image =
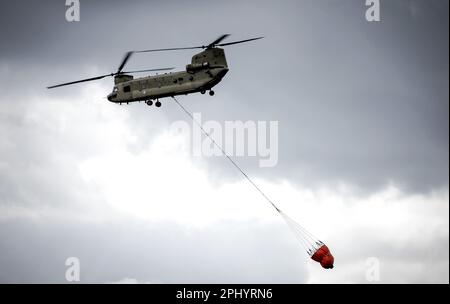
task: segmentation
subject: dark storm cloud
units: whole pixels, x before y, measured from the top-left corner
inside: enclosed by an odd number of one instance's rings
[[[305,283],[308,278],[304,263],[304,257],[297,243],[293,242],[284,226],[265,226],[256,222],[217,223],[216,228],[189,230],[169,222],[150,226],[146,223],[135,219],[123,220],[122,221],[97,224],[87,222],[50,220],[45,222],[15,221],[0,222],[0,247],[2,251],[0,258],[0,283],[36,283],[41,282],[64,283],[66,267],[64,263],[67,258],[73,256],[80,259],[81,283],[104,283],[121,281],[126,278],[132,278],[140,282],[159,283],[283,283]],[[17,239],[8,238],[13,232]]]
[[[448,1],[382,1],[381,23],[366,23],[364,1],[318,1],[287,2],[280,6],[269,2],[247,2],[236,4],[199,1],[187,4],[183,2],[133,1],[124,5],[118,1],[81,1],[81,23],[67,23],[64,18],[64,1],[30,2],[8,2],[2,10],[2,36],[9,40],[0,47],[0,59],[20,69],[46,70],[45,74],[30,85],[39,88],[52,83],[90,76],[88,69],[94,65],[100,73],[114,71],[126,49],[204,44],[223,32],[233,33],[235,39],[258,35],[268,36],[265,40],[244,46],[230,47],[227,51],[231,72],[217,89],[219,93],[214,103],[206,103],[202,97],[194,96],[183,98],[193,111],[203,111],[205,119],[224,120],[280,120],[280,150],[279,165],[272,169],[258,169],[253,159],[238,159],[254,175],[262,175],[273,178],[285,178],[305,184],[318,184],[341,181],[374,190],[392,181],[406,189],[422,192],[448,183]],[[184,66],[192,55],[188,52],[133,57],[129,67]],[[223,175],[231,174],[227,164],[222,166],[222,160],[209,159],[210,164]],[[80,87],[71,87],[47,94],[69,94]],[[184,118],[169,107],[166,113],[171,119]]]

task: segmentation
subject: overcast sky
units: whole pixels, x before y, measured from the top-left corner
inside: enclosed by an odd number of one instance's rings
[[[381,283],[449,282],[449,123],[448,0],[381,0],[381,22],[366,22],[364,0],[240,1],[81,1],[81,22],[66,22],[64,1],[3,1],[0,12],[0,159],[0,282],[65,282],[65,259],[73,255],[81,260],[81,282],[239,283],[243,282],[280,283],[366,282],[367,258],[379,259]],[[308,258],[278,215],[223,157],[193,157],[188,137],[172,131],[171,123],[181,120],[191,123],[183,112],[168,98],[159,109],[140,103],[124,106],[109,103],[104,97],[112,90],[112,79],[46,91],[47,85],[115,72],[125,51],[165,47],[178,47],[207,44],[223,33],[231,33],[230,41],[265,35],[263,40],[226,48],[230,71],[215,89],[215,97],[197,94],[178,98],[193,112],[201,113],[203,120],[228,121],[279,121],[278,165],[260,169],[257,156],[234,158],[291,217],[297,220],[330,246],[335,255],[336,267],[327,272]],[[127,65],[129,69],[172,67],[182,70],[195,52],[187,51],[135,55]]]

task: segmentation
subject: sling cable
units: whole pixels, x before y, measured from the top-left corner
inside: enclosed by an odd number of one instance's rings
[[[278,208],[276,205],[258,186],[237,164],[211,136],[194,117],[191,112],[186,109],[175,97],[172,97],[177,104],[192,120],[201,130],[223,154],[231,163],[245,178],[281,216],[295,236],[312,260],[319,262],[324,269],[333,269],[334,258],[329,249],[325,244]]]

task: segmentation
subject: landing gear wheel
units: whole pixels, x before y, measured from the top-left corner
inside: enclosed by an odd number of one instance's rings
[[[147,100],[146,103],[148,106],[152,106],[153,105],[153,101],[151,100]]]
[[[161,102],[159,101],[158,100],[155,104],[156,107],[161,107]]]
[[[209,93],[210,96],[214,96],[215,92],[212,90],[210,90]]]
[[[206,92],[207,91],[203,90],[202,89],[201,94],[205,94]]]

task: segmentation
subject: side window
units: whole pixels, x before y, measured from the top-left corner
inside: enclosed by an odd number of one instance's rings
[[[124,93],[132,92],[131,91],[130,85],[127,85],[126,87],[125,85],[123,89]]]

